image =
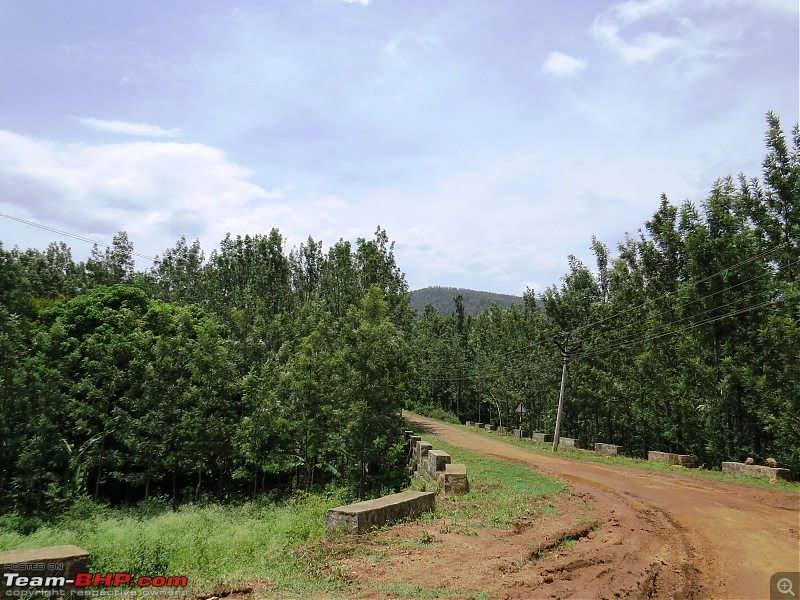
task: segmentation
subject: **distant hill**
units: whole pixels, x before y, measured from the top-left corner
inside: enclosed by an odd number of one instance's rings
[[[523,298],[519,296],[472,290],[463,288],[433,286],[411,291],[411,303],[413,308],[417,310],[417,315],[421,316],[427,304],[432,304],[440,314],[448,314],[454,311],[454,306],[453,298],[459,294],[463,297],[465,314],[476,316],[489,306],[492,301],[504,308],[513,305],[523,305]]]

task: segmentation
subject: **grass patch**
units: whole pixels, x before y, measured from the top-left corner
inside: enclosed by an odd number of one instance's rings
[[[423,531],[422,535],[420,537],[413,545],[420,547],[425,547],[430,545],[435,542],[435,536],[431,534],[431,533],[427,531]]]
[[[388,553],[385,551],[379,551],[369,556],[369,561],[373,564],[378,564],[386,562],[388,559]]]
[[[253,502],[237,506],[207,505],[186,505],[173,512],[165,505],[159,509],[151,503],[143,509],[111,509],[82,501],[54,524],[43,526],[28,535],[0,527],[0,551],[68,544],[76,544],[92,555],[92,572],[128,571],[135,575],[176,575],[188,577],[190,591],[196,593],[247,579],[272,580],[272,591],[294,597],[310,597],[315,591],[344,589],[344,583],[336,577],[327,577],[317,569],[312,557],[292,550],[310,542],[324,538],[325,511],[346,502],[343,492],[328,494],[303,494],[285,503]]]
[[[642,470],[657,471],[715,480],[720,481],[773,490],[781,490],[800,494],[800,482],[792,482],[781,480],[771,485],[766,478],[755,477],[699,468],[687,468],[677,467],[664,463],[653,462],[642,458],[615,456],[600,456],[588,450],[562,449],[557,452],[560,457],[635,468]],[[471,426],[461,425],[452,425],[470,432],[501,440],[512,445],[534,452],[553,455],[552,445],[548,443],[541,443],[528,438],[519,438],[500,434]]]
[[[445,410],[439,406],[414,403],[410,410],[411,412],[436,420],[445,422],[451,424],[460,424],[459,418],[453,413]]]

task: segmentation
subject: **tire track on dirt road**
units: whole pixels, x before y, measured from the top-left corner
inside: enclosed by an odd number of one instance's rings
[[[532,452],[482,434],[477,434],[411,414],[405,417],[453,446],[489,456],[521,462],[573,485],[573,492],[595,505],[604,524],[598,536],[582,541],[569,556],[535,562],[545,586],[540,589],[508,590],[506,598],[561,597],[585,598],[620,597],[769,599],[770,576],[779,571],[800,571],[800,495],[656,471],[649,471]]]

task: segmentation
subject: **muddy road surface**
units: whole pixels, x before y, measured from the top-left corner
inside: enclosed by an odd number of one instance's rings
[[[416,416],[406,417],[449,444],[477,453],[524,463],[539,471],[569,482],[575,494],[596,507],[598,517],[603,521],[602,529],[573,547],[568,553],[540,561],[526,571],[528,579],[509,580],[499,597],[512,598],[616,598],[620,597],[770,599],[770,579],[775,572],[800,570],[800,495],[669,473],[648,471],[531,452],[485,435],[470,432]]]

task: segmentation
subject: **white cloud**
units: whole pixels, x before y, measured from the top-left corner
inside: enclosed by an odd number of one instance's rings
[[[103,120],[92,118],[78,118],[79,122],[83,125],[94,129],[118,133],[148,137],[167,137],[172,138],[176,137],[181,133],[178,128],[167,130],[158,126],[140,123],[133,123],[115,120]],[[124,78],[123,84],[129,82],[128,78]]]
[[[652,62],[660,57],[667,57],[684,72],[694,77],[701,75],[710,59],[727,57],[735,55],[729,43],[740,39],[745,34],[740,12],[744,10],[785,13],[791,4],[796,12],[797,2],[777,0],[655,0],[628,0],[614,5],[597,16],[589,30],[593,37],[602,45],[616,53],[624,62],[631,64]],[[635,25],[646,30],[635,35],[625,33]],[[649,31],[644,25],[649,23]]]
[[[263,233],[284,223],[299,224],[302,220],[299,215],[310,211],[323,221],[335,208],[332,198],[310,199],[306,206],[297,207],[285,197],[293,191],[290,184],[270,191],[249,181],[252,171],[229,160],[221,150],[206,145],[148,141],[95,145],[54,143],[0,130],[0,199],[41,222],[70,222],[69,229],[81,234],[108,234],[98,224],[109,224],[112,233],[125,228],[137,245],[137,251],[147,254],[160,254],[184,233],[191,238],[199,237],[206,247],[214,247],[226,233]],[[298,239],[307,237],[298,224]]]
[[[635,37],[627,39],[621,34],[621,30],[627,25],[663,12],[675,7],[677,3],[664,0],[651,0],[646,2],[627,2],[616,5],[598,16],[591,27],[590,32],[598,42],[615,52],[627,63],[646,62],[671,49],[678,49],[680,45],[680,39],[668,36],[656,31],[642,33]]]
[[[542,72],[546,74],[551,74],[558,77],[563,77],[576,76],[587,67],[587,61],[558,52],[551,52],[542,68]]]

